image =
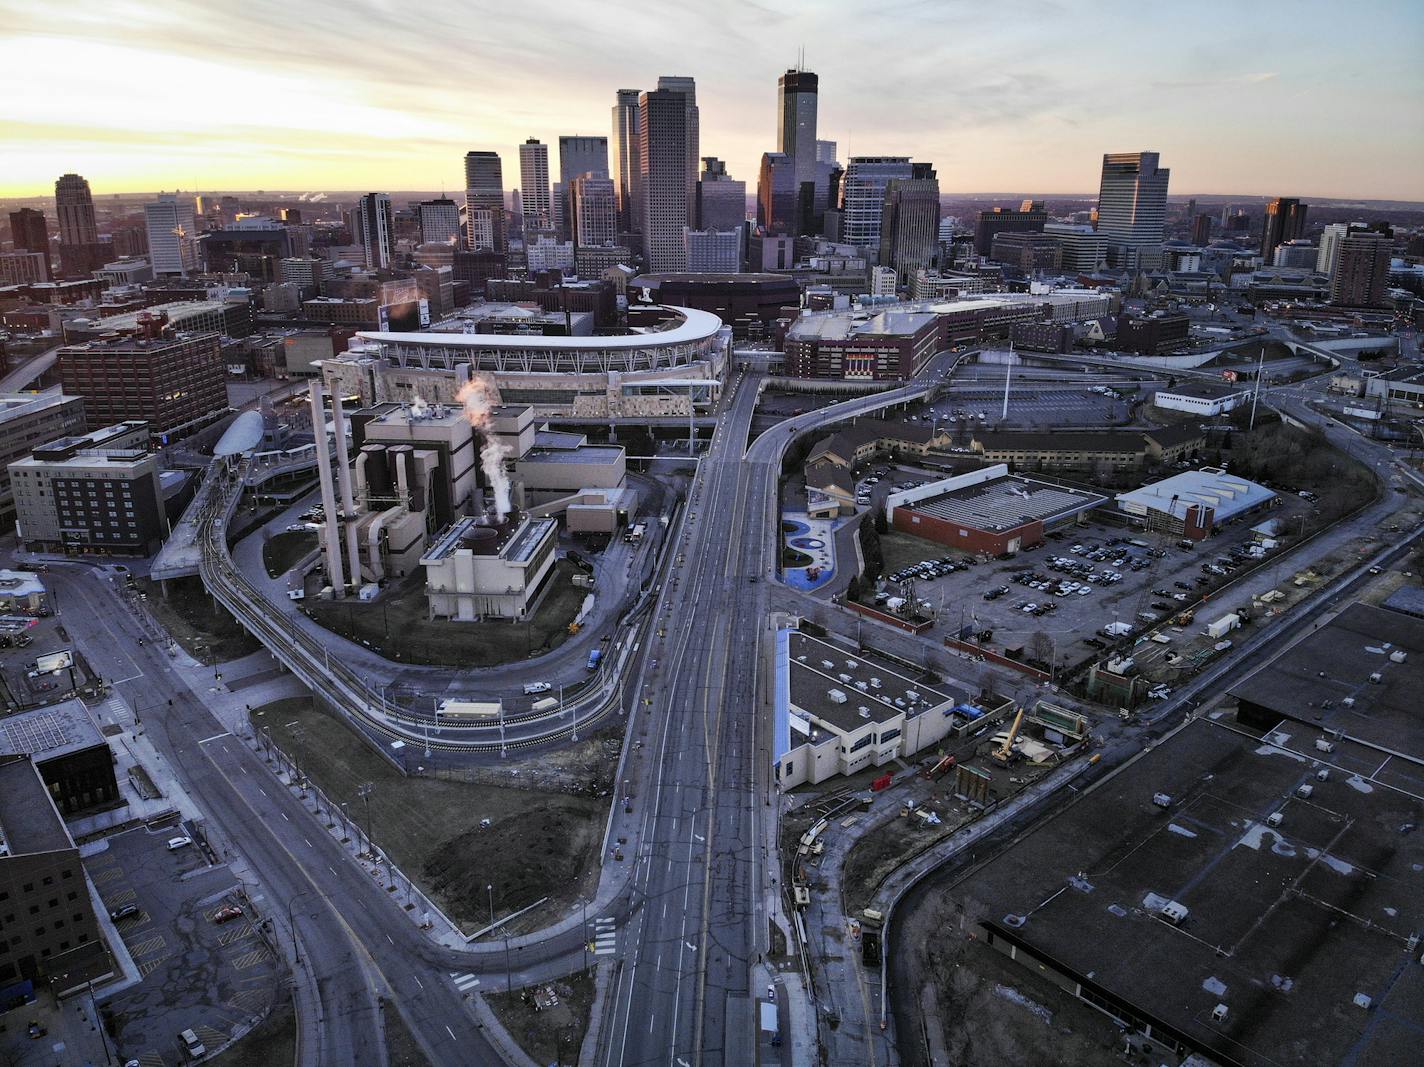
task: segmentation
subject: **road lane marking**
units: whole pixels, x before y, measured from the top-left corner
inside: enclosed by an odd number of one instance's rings
[[[259,786],[259,792],[261,792],[264,797],[267,797],[268,795],[263,787]]]
[[[290,822],[290,818],[285,812],[281,812],[282,816],[286,821]]]
[[[457,1040],[453,1032],[448,1024],[446,1024],[445,1027],[452,1040]]]
[[[303,839],[309,848],[313,848],[314,847],[310,841],[310,840],[304,837]]]
[[[418,976],[412,975],[413,979],[419,988],[423,990],[423,984],[420,980]]]
[[[212,741],[231,736],[230,731],[225,731],[200,740],[197,744],[201,745]]]

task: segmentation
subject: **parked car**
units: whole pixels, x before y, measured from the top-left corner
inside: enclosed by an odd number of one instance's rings
[[[166,846],[169,851],[175,851],[189,846],[193,843],[191,837],[185,835],[183,836],[178,836],[168,839]]]
[[[128,903],[110,910],[109,915],[111,919],[116,922],[129,917],[139,914],[140,910],[139,905],[132,903]]]
[[[216,924],[224,924],[242,917],[243,913],[242,908],[236,905],[228,905],[219,909],[213,916],[213,922]]]

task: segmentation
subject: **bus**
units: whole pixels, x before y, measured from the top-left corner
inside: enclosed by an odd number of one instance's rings
[[[598,670],[602,659],[603,654],[602,649],[596,648],[590,652],[587,662],[587,670],[591,672]]]

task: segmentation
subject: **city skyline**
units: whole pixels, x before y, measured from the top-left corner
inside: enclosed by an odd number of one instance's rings
[[[617,89],[652,89],[661,75],[697,79],[701,151],[724,158],[732,175],[748,179],[776,143],[776,79],[797,65],[820,76],[818,136],[838,142],[842,164],[853,155],[902,155],[934,162],[944,195],[1026,190],[1092,195],[1103,153],[1151,149],[1172,163],[1174,195],[1298,195],[1304,198],[1424,200],[1424,141],[1400,134],[1399,117],[1424,105],[1424,72],[1408,61],[1424,43],[1424,10],[1405,3],[1374,3],[1368,15],[1319,28],[1334,8],[1317,4],[1206,5],[1134,21],[1132,5],[1105,2],[1089,14],[1038,2],[989,11],[961,4],[893,4],[847,35],[850,5],[784,5],[775,12],[740,3],[715,19],[696,11],[668,11],[655,23],[608,26],[598,7],[561,8],[537,46],[465,29],[494,23],[467,18],[431,34],[428,24],[367,8],[325,21],[320,2],[296,20],[275,4],[247,5],[242,34],[233,34],[228,10],[204,0],[63,13],[26,0],[0,0],[0,24],[16,83],[48,86],[17,97],[0,127],[2,197],[46,197],[59,173],[81,172],[100,195],[170,189],[340,190],[461,188],[461,161],[469,149],[497,151],[512,175],[518,146],[531,136],[553,145],[561,134],[604,135]],[[695,57],[665,56],[668,40],[698,40]],[[223,40],[222,51],[191,50],[192,40]],[[1238,46],[1267,38],[1275,43],[1269,52]],[[363,78],[349,76],[358,53]],[[60,55],[66,76],[52,77]]]

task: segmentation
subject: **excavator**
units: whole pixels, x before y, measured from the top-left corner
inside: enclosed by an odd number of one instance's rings
[[[997,748],[991,751],[990,756],[993,761],[1000,766],[1007,767],[1012,763],[1016,755],[1013,749],[1013,745],[1021,726],[1024,715],[1024,708],[1020,705],[1010,729],[1002,744]]]

